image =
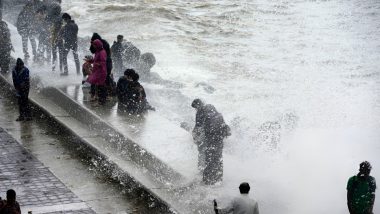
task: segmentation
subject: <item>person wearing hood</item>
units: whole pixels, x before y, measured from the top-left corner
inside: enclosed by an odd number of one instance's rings
[[[22,39],[22,42],[24,57],[25,60],[28,60],[30,57],[28,50],[28,41],[30,41],[32,48],[33,58],[37,57],[37,49],[36,42],[35,38],[37,34],[36,23],[36,19],[37,17],[35,16],[37,8],[38,1],[32,0],[34,1],[29,1],[23,8],[18,16],[16,23],[17,30],[20,35]]]
[[[12,73],[12,77],[14,86],[16,91],[16,96],[18,97],[19,113],[20,114],[16,121],[31,120],[31,111],[30,109],[28,97],[30,88],[30,77],[29,70],[28,68],[24,66],[24,61],[23,63],[22,59],[18,58],[16,61],[16,65]]]
[[[93,85],[92,88],[91,93],[92,97],[94,97],[97,90],[99,99],[98,100],[100,105],[101,105],[105,104],[107,96],[107,92],[105,87],[105,83],[107,75],[107,71],[106,62],[107,55],[105,50],[103,47],[103,43],[98,39],[97,39],[92,42],[92,45],[95,49],[95,54],[92,64],[93,62],[93,70],[91,75],[87,79],[89,83]]]
[[[107,72],[106,85],[109,86],[113,83],[113,80],[111,74],[113,66],[112,64],[111,51],[109,43],[105,40],[97,33],[93,33],[93,35],[91,39],[91,42],[97,39],[101,41],[103,45],[104,50],[106,51],[107,57],[106,62]],[[92,44],[90,47],[90,49],[91,53],[95,53],[95,48]]]
[[[374,177],[370,176],[370,174],[372,167],[368,161],[363,161],[365,162],[360,163],[359,169],[359,173],[357,175],[353,176],[348,180],[347,187],[347,203],[348,209],[350,214],[373,214],[373,210],[375,199],[376,182]]]
[[[1,20],[0,23],[0,69],[2,73],[7,73],[9,70],[11,55],[11,50],[13,49],[11,41],[11,37],[9,29],[6,22]]]
[[[223,162],[222,158],[223,148],[223,139],[231,135],[229,126],[225,123],[223,117],[216,109],[213,105],[209,104],[204,104],[200,99],[196,99],[192,102],[191,106],[196,109],[196,117],[195,126],[192,133],[195,143],[198,147],[199,154],[198,161],[198,166],[200,170],[203,175],[203,182],[207,185],[213,185],[217,183],[222,181],[223,173]]]
[[[52,3],[48,4],[48,12],[47,17],[46,19],[49,24],[50,32],[50,39],[53,59],[52,60],[53,65],[52,66],[52,70],[55,71],[57,64],[57,57],[59,61],[59,68],[60,72],[62,72],[63,64],[62,59],[63,61],[63,44],[61,32],[62,24],[62,17],[61,12],[62,10],[60,4],[53,2],[55,3]]]
[[[76,70],[77,74],[80,74],[80,66],[78,54],[78,27],[76,23],[72,20],[70,15],[66,13],[65,12],[62,16],[63,20],[66,24],[62,27],[61,32],[63,44],[63,54],[62,58],[64,73],[61,74],[64,75],[68,75],[67,54],[68,56],[69,51],[72,50],[76,67]]]

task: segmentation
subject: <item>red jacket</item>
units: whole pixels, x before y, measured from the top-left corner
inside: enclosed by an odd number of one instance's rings
[[[95,48],[96,51],[95,54],[93,62],[93,71],[91,75],[89,76],[88,80],[91,84],[98,85],[105,85],[106,78],[107,74],[106,61],[107,56],[106,52],[103,48],[103,45],[101,41],[97,39],[92,42],[92,44]]]

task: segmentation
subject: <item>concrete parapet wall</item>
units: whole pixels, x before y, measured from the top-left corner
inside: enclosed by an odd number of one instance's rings
[[[43,112],[77,138],[79,143],[86,148],[87,155],[97,160],[107,167],[107,171],[113,178],[118,180],[122,183],[133,183],[150,194],[157,200],[169,208],[171,213],[188,213],[185,208],[177,201],[176,196],[182,192],[181,188],[176,188],[185,182],[185,178],[155,156],[148,152],[143,148],[119,132],[106,122],[89,110],[77,103],[57,88],[52,87],[48,87],[40,90],[31,90],[29,98],[34,109]],[[13,87],[10,75],[0,75],[0,84],[13,92]]]

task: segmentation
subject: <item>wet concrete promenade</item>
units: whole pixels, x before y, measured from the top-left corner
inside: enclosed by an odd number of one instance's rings
[[[36,158],[51,172],[69,189],[97,213],[115,213],[119,214],[130,213],[156,214],[162,212],[154,206],[154,202],[146,199],[141,191],[121,184],[117,181],[112,179],[100,169],[97,163],[82,156],[79,151],[74,137],[65,131],[46,115],[34,111],[34,117],[32,121],[24,122],[16,122],[15,120],[18,116],[17,100],[12,92],[7,89],[7,86],[1,85],[0,89],[0,126],[15,139],[27,150],[28,154]],[[0,197],[5,198],[5,191],[9,188],[13,188],[18,192],[24,189],[13,186],[6,186],[2,185],[3,179],[0,179]],[[35,174],[29,173],[27,177],[33,181]],[[1,160],[4,160],[2,150],[0,148]],[[0,177],[7,176],[1,170]],[[18,176],[15,179],[11,178],[12,182],[17,182]],[[4,145],[1,141],[0,145]],[[24,181],[28,182],[26,178]]]
[[[17,196],[17,200],[21,207],[22,213],[26,213],[31,210],[34,213],[81,213],[86,214],[95,213],[89,206],[80,199],[57,178],[52,172],[25,149],[9,134],[2,128],[0,128],[0,151],[1,155],[0,164],[0,195],[5,198],[5,192],[9,189],[15,189]]]

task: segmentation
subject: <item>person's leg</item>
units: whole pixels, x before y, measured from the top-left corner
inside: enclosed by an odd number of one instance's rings
[[[203,175],[203,172],[205,168],[206,162],[205,164],[205,159],[206,147],[202,145],[198,146],[198,169]]]
[[[23,51],[24,55],[24,58],[27,59],[30,57],[28,51],[28,36],[24,34],[21,34],[22,42]]]
[[[91,96],[90,101],[95,101],[96,99],[96,92],[97,90],[96,85],[92,84],[91,85],[90,92]]]
[[[69,51],[69,47],[63,47],[62,54],[62,63],[63,69],[65,74],[68,74],[68,69],[67,58]]]
[[[222,153],[223,149],[222,142],[218,142],[214,143],[208,144],[209,145],[206,150],[206,166],[203,175],[203,179],[204,183],[208,185],[212,185],[218,182],[222,181],[223,171],[222,157]]]
[[[78,54],[78,45],[76,44],[74,44],[72,48],[73,54],[74,59],[76,68],[77,74],[80,74],[80,64]]]
[[[45,42],[46,58],[46,62],[50,64],[52,59],[51,60],[52,56],[52,47],[49,41],[48,42],[48,38]]]
[[[57,56],[58,48],[57,44],[53,43],[51,47],[52,47],[52,69],[54,72],[56,67],[57,61]]]
[[[31,111],[31,110],[28,98],[29,90],[25,92],[23,97],[24,111],[24,115],[26,120],[30,120],[32,116]]]
[[[15,120],[17,121],[21,121],[25,119],[24,116],[24,109],[22,103],[23,105],[23,101],[21,96],[18,96],[18,100],[19,112],[19,117]]]
[[[37,55],[37,47],[35,37],[34,35],[29,35],[29,39],[31,43],[32,48],[33,58],[36,59]]]
[[[97,86],[98,88],[99,105],[100,104],[104,104],[106,101],[107,93],[105,85],[101,85]]]
[[[5,54],[1,56],[0,57],[0,64],[1,72],[3,73],[7,73],[9,70],[10,58],[10,54]]]
[[[58,53],[59,57],[58,55],[59,59],[59,67],[61,73],[63,69],[63,45],[61,42],[58,46]]]

